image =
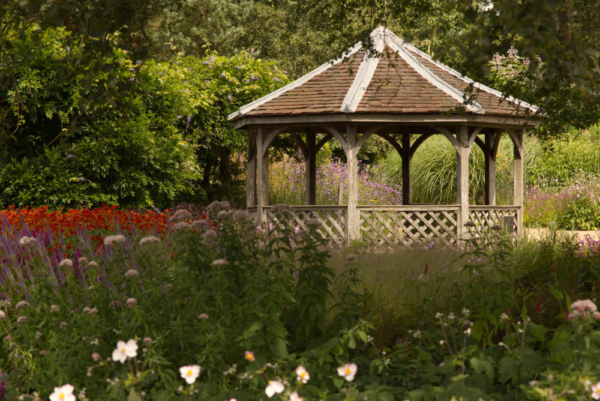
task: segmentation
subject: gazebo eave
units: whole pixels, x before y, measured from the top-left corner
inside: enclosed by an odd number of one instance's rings
[[[522,129],[540,125],[540,116],[520,116],[516,117],[510,116],[467,114],[383,114],[339,113],[335,114],[296,115],[252,116],[242,117],[235,121],[234,129],[251,129],[255,127],[300,126],[309,126],[339,124],[364,124],[427,125],[458,125],[514,129]]]

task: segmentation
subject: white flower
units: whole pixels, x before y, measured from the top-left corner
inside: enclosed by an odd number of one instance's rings
[[[104,244],[105,246],[109,246],[115,243],[123,243],[127,240],[126,239],[123,235],[111,235],[104,238]]]
[[[129,269],[125,274],[126,279],[127,278],[134,277],[139,277],[139,272],[133,269]]]
[[[344,377],[345,380],[350,381],[348,382],[353,381],[355,375],[357,371],[357,365],[353,363],[351,363],[337,368],[338,375]]]
[[[71,384],[67,384],[61,387],[55,387],[53,392],[50,396],[50,401],[75,401],[76,398],[73,394],[74,388]]]
[[[26,301],[21,301],[17,303],[15,307],[15,310],[17,310],[23,307],[28,307],[30,306],[28,302]]]
[[[203,314],[200,314],[198,318],[202,320],[207,320],[209,318],[207,314],[205,313],[201,313]]]
[[[502,313],[502,315],[500,317],[501,320],[508,320],[509,317],[508,316],[506,313]]]
[[[35,241],[37,240],[33,237],[23,236],[25,237],[20,238],[19,243],[20,245],[25,246],[29,245],[29,244],[37,242]]]
[[[133,306],[137,305],[137,300],[134,298],[128,298],[126,302],[129,307],[135,307]]]
[[[179,369],[180,371],[181,377],[185,379],[188,384],[193,384],[199,376],[201,368],[199,365],[191,365],[189,366],[184,366]]]
[[[221,266],[226,265],[229,263],[223,259],[216,259],[218,260],[214,260],[211,265],[214,266]]]
[[[283,392],[285,388],[282,382],[278,381],[269,381],[267,386],[265,390],[266,395],[270,398],[276,393],[281,393]]]
[[[6,319],[6,313],[4,311],[0,310],[0,320],[5,319]]]
[[[160,242],[160,239],[154,236],[149,236],[142,238],[140,241],[140,245],[143,245],[149,243]]]
[[[73,265],[73,263],[71,259],[64,259],[60,261],[59,266],[60,267],[65,267],[63,266],[72,267]]]
[[[291,393],[290,396],[289,401],[303,401],[303,398],[298,395],[298,393]]]
[[[298,366],[296,370],[297,378],[298,381],[300,381],[305,384],[306,383],[307,383],[310,378],[310,375],[303,366]]]
[[[135,340],[131,339],[126,343],[120,340],[117,343],[117,348],[113,351],[112,356],[113,361],[119,361],[123,364],[128,358],[132,358],[137,356],[137,352],[138,346]]]
[[[600,382],[597,382],[596,384],[592,386],[592,392],[591,397],[596,400],[600,399]]]

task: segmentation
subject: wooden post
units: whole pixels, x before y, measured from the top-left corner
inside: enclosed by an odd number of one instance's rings
[[[256,135],[256,131],[249,131],[247,143],[248,143],[247,158],[247,208],[251,207],[256,205],[256,168],[257,162]]]
[[[513,164],[514,174],[514,205],[515,205],[520,207],[517,220],[517,235],[522,237],[523,231],[523,192],[524,188],[523,175],[523,160],[524,156],[523,151],[523,130],[516,130],[514,137],[515,141],[514,146],[514,160]]]
[[[402,189],[402,199],[403,205],[411,205],[411,189],[410,166],[411,159],[410,154],[411,136],[409,132],[403,132],[402,135],[402,182],[403,180]]]
[[[496,204],[496,155],[494,152],[494,146],[497,134],[495,133],[485,134],[485,148],[484,152],[485,162],[485,204],[495,206]]]
[[[306,205],[316,205],[316,158],[317,154],[316,143],[316,134],[314,129],[309,129],[306,134],[306,141],[307,155],[305,155],[305,169]]]
[[[263,207],[268,206],[268,184],[269,186],[268,177],[269,173],[268,150],[264,145],[267,136],[265,130],[259,127],[256,132],[257,154],[257,210],[259,218],[259,223],[262,223],[266,222],[266,216],[263,211]]]
[[[347,242],[350,243],[359,239],[360,237],[360,228],[358,204],[358,159],[357,155],[358,151],[357,144],[357,134],[356,126],[347,126],[346,145],[347,166],[348,188],[347,221],[348,238]]]
[[[457,202],[460,206],[458,226],[458,232],[457,232],[459,239],[465,239],[469,231],[465,226],[469,218],[469,163],[468,165],[470,149],[468,138],[468,126],[458,126],[456,135],[458,143],[457,149]]]

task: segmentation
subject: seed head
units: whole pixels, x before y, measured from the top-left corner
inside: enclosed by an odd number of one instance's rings
[[[207,314],[205,313],[201,313],[203,314],[200,314],[198,318],[202,320],[207,320],[209,318]]]
[[[220,266],[227,265],[228,263],[226,260],[222,259],[216,259],[218,260],[214,260],[211,265],[214,266]]]
[[[125,274],[125,277],[128,278],[135,277],[139,277],[139,272],[133,269],[129,269]]]
[[[134,298],[128,298],[126,302],[129,307],[135,307],[133,306],[137,305],[137,300]]]
[[[59,267],[64,267],[64,266],[68,267],[72,267],[73,265],[73,263],[71,259],[66,259],[68,258],[61,260],[59,264]]]
[[[62,323],[61,321],[60,328],[64,328],[69,326],[69,324],[68,323],[63,321]]]

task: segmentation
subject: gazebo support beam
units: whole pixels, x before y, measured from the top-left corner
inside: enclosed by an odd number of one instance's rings
[[[411,198],[410,200],[411,193],[410,163],[411,159],[410,133],[404,132],[402,135],[402,154],[401,152],[402,160],[402,199],[403,205],[411,205]]]
[[[256,205],[256,178],[257,160],[256,137],[256,132],[249,132],[248,135],[247,162],[247,208],[252,207]]]
[[[316,134],[314,128],[308,128],[306,135],[306,146],[305,169],[306,205],[316,205],[316,161],[317,151]]]
[[[514,205],[519,206],[520,208],[517,224],[517,232],[520,237],[523,233],[523,193],[524,189],[523,174],[523,161],[524,157],[523,144],[523,130],[516,130],[513,132],[514,154],[514,160],[513,164],[514,174]]]
[[[468,126],[457,126],[456,138],[458,143],[456,147],[457,155],[457,202],[460,208],[459,213],[458,228],[457,232],[459,240],[467,237],[469,230],[465,225],[469,218],[469,160],[470,148],[468,130]]]
[[[487,205],[496,206],[496,161],[495,144],[497,133],[493,133],[485,135],[484,151],[485,163],[485,204]]]
[[[348,237],[347,242],[350,243],[359,239],[360,237],[360,217],[358,207],[358,160],[357,131],[356,126],[347,126],[346,139],[347,174],[348,180],[348,186],[347,223]]]
[[[268,206],[269,176],[268,148],[267,142],[266,144],[267,132],[262,128],[258,128],[256,131],[257,157],[257,210],[259,218],[259,223],[266,223],[266,216],[263,211],[263,207]]]

